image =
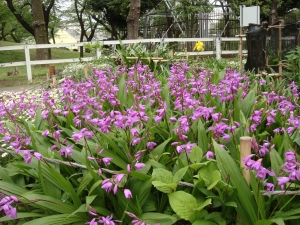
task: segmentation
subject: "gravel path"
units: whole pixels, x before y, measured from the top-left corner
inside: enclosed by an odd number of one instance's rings
[[[36,86],[37,85],[22,85],[24,86],[19,86],[5,87],[1,87],[0,89],[0,93],[5,92],[17,92],[24,91],[28,89],[30,89]]]

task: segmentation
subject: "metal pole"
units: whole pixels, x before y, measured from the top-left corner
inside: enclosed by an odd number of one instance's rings
[[[221,57],[221,51],[222,53],[221,46],[221,37],[217,37],[216,40],[216,59],[220,59]]]

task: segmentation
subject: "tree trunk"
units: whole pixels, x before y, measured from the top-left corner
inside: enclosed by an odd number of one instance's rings
[[[271,24],[271,25],[278,21],[278,14],[277,10],[278,0],[272,0],[272,2],[269,18],[269,24]]]
[[[140,15],[140,10],[141,0],[131,0],[129,13],[127,19],[127,39],[137,39],[138,37],[138,23]]]
[[[33,21],[34,35],[36,43],[37,44],[48,44],[48,40],[43,11],[42,2],[41,0],[32,0],[32,9]],[[49,59],[49,53],[48,49],[44,48],[42,49],[36,49],[36,59],[39,60],[45,60]]]

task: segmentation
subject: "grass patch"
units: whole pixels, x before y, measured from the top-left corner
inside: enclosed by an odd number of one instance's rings
[[[27,79],[27,75],[26,66],[18,66],[17,68],[20,74],[13,76],[7,76],[7,73],[13,71],[15,67],[0,67],[0,88],[3,87],[23,85],[28,83]],[[25,61],[25,54],[24,50],[11,50],[9,51],[0,51],[0,64],[5,63]],[[35,65],[37,66],[32,66],[32,70],[33,84],[38,84],[46,80],[46,75],[49,71],[48,66],[41,65],[43,66]],[[52,48],[51,53],[52,59],[60,59],[79,58],[79,52],[71,51],[65,49],[57,48]],[[0,47],[22,45],[18,43],[0,41]],[[61,63],[59,64],[53,64],[56,69],[62,69],[69,63]],[[33,48],[30,52],[30,56],[31,60],[36,60],[35,54],[36,50]],[[95,54],[85,52],[83,57],[91,57],[95,56]]]

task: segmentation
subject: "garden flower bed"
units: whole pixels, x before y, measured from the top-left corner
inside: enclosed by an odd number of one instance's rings
[[[27,95],[21,94],[14,97],[4,96],[0,104],[0,131],[3,141],[1,151],[14,155],[13,159],[0,168],[0,211],[3,215],[0,222],[13,221],[25,224],[131,224],[235,224],[238,219],[246,225],[261,224],[297,224],[300,212],[296,195],[290,196],[287,191],[298,191],[300,176],[297,150],[299,143],[299,88],[293,83],[280,82],[267,76],[263,78],[250,74],[241,74],[230,68],[219,71],[184,62],[171,64],[168,76],[154,74],[148,66],[138,63],[130,67],[120,66],[116,68],[94,69],[94,76],[78,83],[75,79],[66,79],[59,89]],[[239,141],[241,136],[251,136],[252,154],[244,158],[245,167],[252,172],[250,186],[245,181],[239,168],[240,158],[240,148]],[[271,194],[282,189],[281,196]],[[262,189],[268,192],[269,196],[263,195]]]

